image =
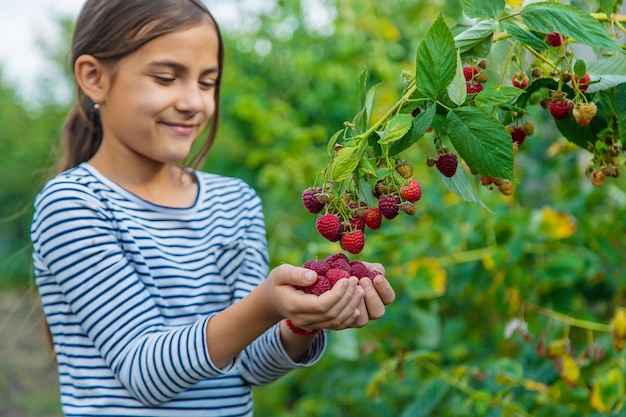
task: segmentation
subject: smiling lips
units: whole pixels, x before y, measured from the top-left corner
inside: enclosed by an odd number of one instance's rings
[[[197,125],[196,124],[178,123],[162,122],[163,125],[176,134],[182,136],[189,136],[193,134]]]

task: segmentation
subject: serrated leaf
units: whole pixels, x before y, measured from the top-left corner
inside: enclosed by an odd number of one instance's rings
[[[412,114],[400,113],[390,120],[387,125],[384,133],[378,143],[382,145],[387,145],[400,139],[408,132],[411,127],[413,120]]]
[[[389,156],[395,155],[407,149],[420,139],[432,125],[436,111],[436,105],[433,104],[420,112],[413,120],[411,128],[404,137],[392,144],[389,150]]]
[[[516,40],[527,46],[537,51],[541,51],[549,49],[550,47],[547,43],[537,36],[531,32],[524,29],[516,25],[503,21],[505,22],[501,22],[503,29],[508,33]]]
[[[335,150],[334,152],[335,146],[339,138],[345,130],[345,128],[343,128],[334,133],[333,136],[328,140],[327,147],[327,151],[328,155],[332,158],[334,156]]]
[[[480,108],[462,107],[450,111],[445,119],[449,138],[457,151],[474,173],[490,176],[496,178],[513,179],[513,148],[510,134],[502,124],[490,114]]]
[[[442,174],[440,175],[446,187],[453,193],[461,199],[468,202],[476,203],[480,206],[488,210],[489,209],[482,201],[477,194],[464,169],[460,164],[455,173],[452,177],[447,177]]]
[[[532,30],[538,31],[544,33],[551,33],[556,32],[573,39],[578,42],[589,46],[611,50],[621,51],[621,47],[614,42],[610,35],[599,22],[587,13],[575,7],[564,4],[552,2],[541,2],[530,4],[523,8],[520,12],[526,25]]]
[[[420,93],[432,99],[436,99],[440,93],[444,91],[452,80],[456,70],[456,50],[452,34],[443,19],[443,15],[441,13],[423,39],[419,44],[416,56],[416,70],[415,75],[416,81],[416,85]]]
[[[507,103],[518,98],[520,95],[525,93],[525,91],[515,87],[495,85],[497,86],[491,86],[484,89],[474,98],[474,103],[479,107],[492,106]]]
[[[462,0],[462,7],[465,14],[471,18],[497,18],[503,13],[505,6],[505,0]]]
[[[454,37],[456,47],[460,49],[461,54],[462,54],[472,49],[486,41],[491,43],[494,32],[498,22],[494,20],[482,20]]]
[[[463,66],[460,55],[460,50],[457,50],[457,56],[456,71],[454,77],[452,81],[449,85],[447,89],[448,96],[453,102],[459,106],[464,103],[467,97],[467,89],[466,82],[463,71]]]
[[[331,165],[331,177],[334,182],[340,182],[351,176],[359,164],[359,159],[354,157],[354,153],[359,149],[355,147],[342,147],[337,153]]]
[[[372,186],[369,181],[362,177],[360,177],[359,180],[359,189],[358,187],[359,197],[360,201],[364,201],[368,206],[368,207],[372,207],[376,206],[376,203],[373,191]]]

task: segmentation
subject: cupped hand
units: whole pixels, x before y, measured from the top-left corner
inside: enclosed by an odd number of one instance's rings
[[[323,329],[340,330],[350,327],[354,327],[362,312],[360,307],[366,294],[363,288],[359,285],[359,279],[355,277],[341,279],[328,291],[318,296],[301,291],[300,288],[314,284],[318,275],[313,271],[300,267],[284,264],[271,271],[266,281],[262,284],[266,289],[269,304],[271,309],[282,318],[289,318],[295,325],[304,329]]]

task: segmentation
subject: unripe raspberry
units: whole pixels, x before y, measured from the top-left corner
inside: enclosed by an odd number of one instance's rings
[[[415,215],[416,213],[416,208],[414,203],[409,201],[404,201],[406,202],[402,202],[399,206],[399,209],[404,212],[408,215]]]
[[[498,186],[499,191],[504,195],[508,196],[512,195],[513,191],[513,184],[511,181],[507,180],[503,182]]]
[[[515,87],[522,89],[526,89],[528,86],[529,82],[529,78],[525,72],[521,71],[514,73],[512,80],[512,85]]]
[[[532,136],[534,133],[535,128],[534,124],[530,122],[526,122],[522,127],[523,132],[528,136]]]
[[[477,67],[483,70],[486,70],[488,66],[488,61],[484,59],[478,62]]]
[[[396,170],[403,178],[408,179],[412,177],[413,175],[413,167],[411,163],[407,162],[402,162],[404,163],[398,164],[395,168]]]
[[[590,176],[590,180],[593,186],[598,187],[602,187],[604,184],[606,180],[606,176],[605,175],[602,171],[595,170],[591,172]]]
[[[475,81],[482,84],[488,82],[488,75],[486,71],[483,70],[479,72],[474,78]]]
[[[533,78],[539,78],[542,76],[542,72],[541,68],[536,67],[535,69],[534,67],[531,73],[531,74]]]

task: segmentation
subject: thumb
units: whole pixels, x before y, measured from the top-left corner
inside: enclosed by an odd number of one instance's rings
[[[312,285],[317,281],[317,273],[309,269],[286,264],[283,264],[275,269],[277,276],[277,280],[279,284],[287,285],[300,286],[304,287]]]

